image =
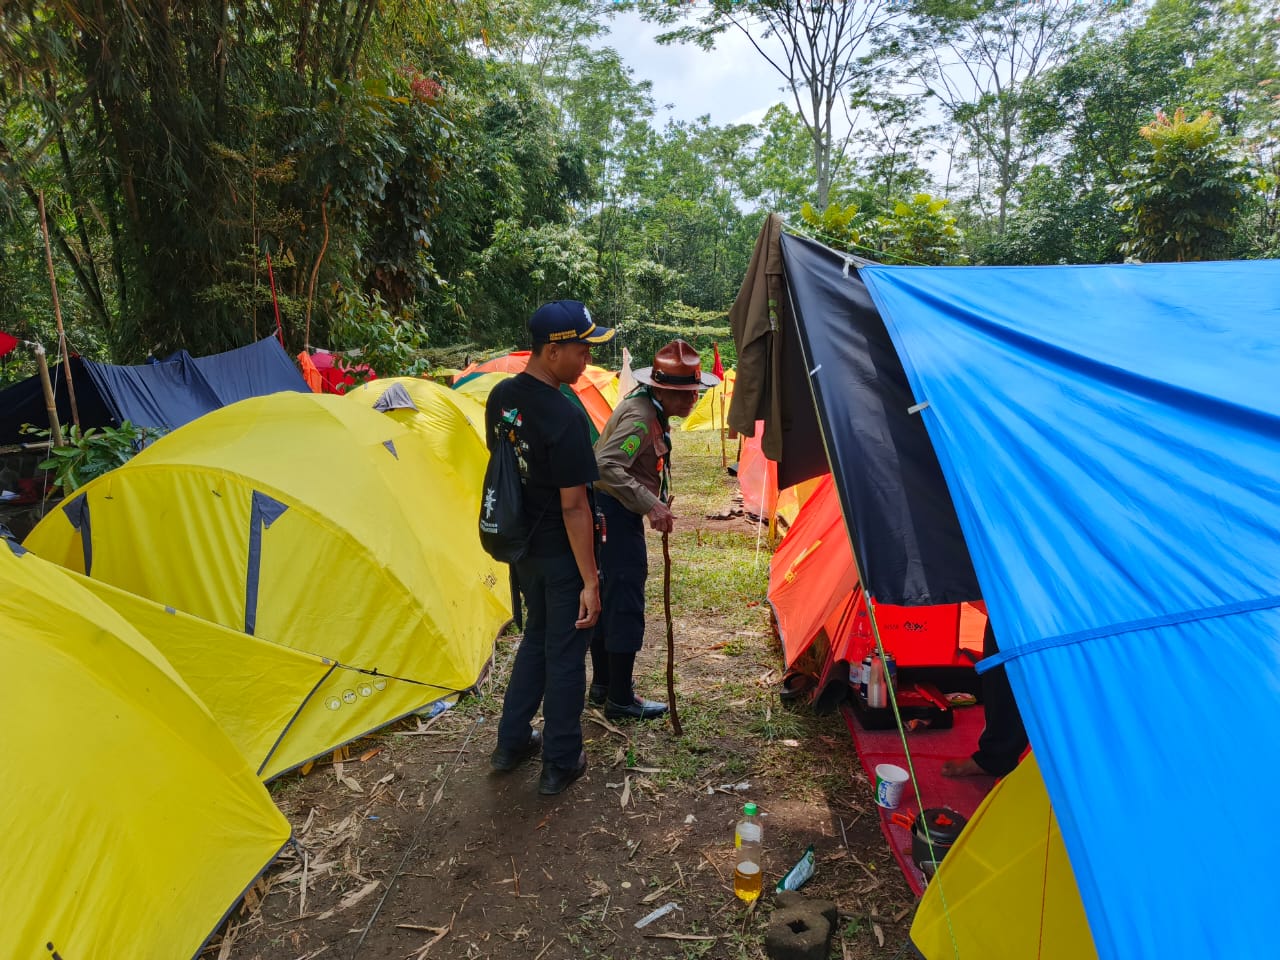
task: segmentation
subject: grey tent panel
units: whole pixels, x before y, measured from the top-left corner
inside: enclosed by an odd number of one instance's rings
[[[245,633],[253,635],[256,628],[256,609],[258,601],[260,568],[262,545],[262,533],[266,529],[288,509],[287,505],[266,494],[255,491],[252,499],[248,561],[246,577]]]

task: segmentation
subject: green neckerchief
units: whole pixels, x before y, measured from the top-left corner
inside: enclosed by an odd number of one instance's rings
[[[667,452],[660,460],[660,481],[659,498],[664,504],[669,502],[671,491],[671,453],[672,447],[669,420],[661,403],[649,385],[642,385],[629,394],[628,398],[642,393],[650,400],[658,414],[659,425],[662,431],[662,438]]]

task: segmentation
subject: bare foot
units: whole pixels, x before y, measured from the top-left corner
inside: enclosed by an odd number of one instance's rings
[[[944,777],[956,778],[974,776],[989,776],[988,772],[979,765],[970,757],[947,760],[941,768],[941,772]]]

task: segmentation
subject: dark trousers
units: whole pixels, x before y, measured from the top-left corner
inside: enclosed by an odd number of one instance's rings
[[[985,673],[981,676],[985,721],[985,727],[979,739],[978,749],[971,757],[983,770],[995,776],[1004,776],[1013,771],[1029,742],[1004,666],[999,666]],[[989,620],[983,642],[984,658],[998,653],[998,645]]]
[[[543,761],[565,768],[576,768],[583,746],[581,719],[586,682],[585,655],[592,631],[576,629],[582,581],[572,553],[549,558],[527,558],[516,563],[516,571],[527,610],[524,636],[519,644],[505,696],[497,737],[499,745],[515,748],[526,743],[531,733],[531,722],[541,704],[544,718],[543,739]]]
[[[606,541],[601,545],[599,558],[601,579],[602,610],[592,643],[593,654],[600,652],[633,654],[641,650],[645,629],[645,586],[648,574],[647,553],[643,516],[632,512],[611,496],[597,491],[596,502],[606,520]]]

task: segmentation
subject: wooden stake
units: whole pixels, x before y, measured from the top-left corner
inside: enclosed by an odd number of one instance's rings
[[[669,548],[669,533],[664,531],[662,535],[662,543],[664,563],[664,609],[667,633],[667,692],[672,728],[676,736],[682,736],[682,728],[679,720],[674,685],[674,638],[671,599],[671,578],[672,566]],[[667,504],[669,508],[674,504],[674,496],[669,499]]]
[[[61,312],[55,273],[51,253],[51,248],[46,216],[43,189],[38,194],[38,205],[42,232],[46,256],[47,271],[49,276],[58,337],[60,355],[63,363],[72,415],[72,420],[76,427],[80,427],[76,397],[69,361],[69,355]]]
[[[727,469],[726,437],[725,408],[725,381],[722,380],[720,387],[720,433],[722,460],[722,469]]]
[[[47,364],[45,351],[42,345],[35,343],[34,348],[42,389],[45,399],[47,414],[49,423],[50,437],[53,446],[60,447],[64,445],[57,413],[56,402],[51,383]]]

